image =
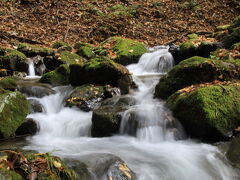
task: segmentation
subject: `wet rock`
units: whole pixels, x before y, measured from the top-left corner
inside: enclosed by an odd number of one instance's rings
[[[231,162],[235,164],[239,167],[240,167],[240,156],[239,158],[240,150],[240,135],[238,135],[233,139],[232,139],[228,150],[227,153],[227,157]]]
[[[28,99],[28,100],[30,104],[30,113],[34,113],[43,112],[44,110],[43,106],[42,105],[38,100],[34,99]]]
[[[3,138],[8,138],[13,135],[16,130],[24,121],[26,117],[29,112],[29,105],[27,100],[26,97],[19,92],[14,92],[8,91],[1,89],[0,92],[0,139]]]
[[[115,63],[111,60],[105,57],[99,57],[92,59],[83,65],[70,65],[70,81],[71,85],[76,86],[82,85],[85,84],[98,84],[102,85],[108,84],[114,87],[119,87],[121,91],[121,93],[128,93],[127,91],[134,85],[133,81],[128,70],[123,66],[119,64]],[[125,81],[124,83],[121,81]]]
[[[84,85],[82,86],[76,87],[67,99],[66,102],[66,106],[70,107],[75,106],[84,111],[88,111],[92,110],[99,105],[99,103],[108,98],[110,98],[114,96],[115,95],[120,94],[117,92],[121,92],[116,88],[111,88],[110,86],[106,86],[88,85]]]
[[[240,78],[240,65],[238,62],[229,60],[227,61],[222,61],[211,59],[199,57],[196,56],[183,61],[174,67],[168,74],[168,75],[161,78],[155,89],[155,97],[165,99],[178,90],[191,85],[196,84],[207,82],[211,82],[215,80],[224,81],[232,80],[236,80]]]
[[[23,82],[18,85],[18,90],[24,94],[25,94],[30,97],[36,97],[40,98],[42,97],[51,95],[57,93],[52,89],[51,88],[51,87],[45,84],[37,83]]]
[[[191,86],[180,90],[168,98],[167,103],[168,107],[173,111],[175,117],[181,122],[188,134],[192,137],[194,137],[209,141],[215,141],[224,140],[228,139],[229,132],[232,132],[240,123],[240,114],[239,110],[240,106],[240,92],[240,88],[239,83],[220,83],[210,84],[211,83],[201,85]]]
[[[92,171],[96,176],[97,179],[108,180],[110,179],[115,180],[136,180],[136,174],[129,168],[125,162],[118,157],[111,154],[93,154],[86,156],[81,158],[81,159]]]
[[[69,79],[70,71],[68,65],[64,64],[62,65],[61,65],[53,71],[49,72],[44,74],[39,81],[41,83],[46,83],[50,84],[54,86],[67,85],[69,84]]]
[[[115,97],[108,99],[103,102],[100,107],[96,108],[93,112],[92,118],[92,122],[91,135],[94,137],[102,137],[111,136],[118,133],[120,128],[121,121],[123,112],[128,109],[127,108],[128,103],[129,104],[134,103],[134,101],[132,98],[122,97]]]
[[[37,124],[33,119],[29,118],[27,118],[17,129],[15,132],[15,133],[17,136],[28,135],[32,135],[36,134],[39,129]]]
[[[29,63],[32,62],[34,63],[35,71],[36,75],[40,75],[40,76],[45,73],[46,69],[46,67],[43,60],[44,58],[38,55],[36,56],[31,58],[27,58],[27,60]]]

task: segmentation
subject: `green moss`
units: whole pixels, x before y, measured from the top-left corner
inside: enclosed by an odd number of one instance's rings
[[[3,180],[23,180],[23,178],[17,173],[13,171],[2,168],[0,170],[0,179]]]
[[[240,27],[240,16],[236,17],[230,26],[229,29],[233,29],[239,27]]]
[[[110,12],[109,16],[119,16],[134,17],[138,17],[137,11],[138,7],[139,6],[132,6],[134,5],[128,6],[127,6],[120,4],[116,4],[118,5],[115,5],[111,7],[110,8]]]
[[[233,44],[231,48],[231,49],[235,49],[238,50],[236,49],[240,50],[240,42]]]
[[[43,56],[50,56],[54,55],[54,51],[53,50],[48,48],[35,45],[33,45],[26,43],[20,43],[18,46],[18,51],[20,51],[26,55],[26,56],[30,56],[30,57],[38,55],[45,57]]]
[[[93,46],[90,44],[88,43],[78,42],[74,45],[74,49],[78,49],[85,46],[88,47],[92,48]]]
[[[231,26],[229,25],[221,25],[223,26],[219,26],[215,29],[218,31],[222,31],[229,30],[227,29]]]
[[[59,48],[63,46],[65,46],[69,47],[68,43],[60,41],[57,41],[53,43],[52,48],[58,49]]]
[[[234,44],[240,42],[240,27],[233,29],[233,32],[225,38],[223,42],[225,47],[228,48],[229,48]]]
[[[64,64],[62,65],[61,65],[56,69],[55,70],[44,74],[39,81],[39,82],[44,83],[46,83],[51,84],[55,86],[62,85],[68,85],[69,83],[69,77],[70,71],[68,65]]]
[[[78,54],[67,51],[62,51],[60,54],[60,56],[61,60],[68,64],[80,64],[82,63],[82,59]]]
[[[15,77],[7,77],[0,80],[0,88],[12,90],[12,89],[15,90],[17,86],[17,81],[19,80]]]
[[[201,8],[201,6],[199,4],[198,0],[187,0],[185,1],[179,5],[180,8],[184,10],[197,10]]]
[[[223,137],[230,131],[231,131],[240,124],[240,87],[233,85],[214,85],[210,86],[198,88],[189,93],[185,93],[177,92],[168,98],[167,104],[174,113],[177,118],[182,122],[186,129],[188,131],[194,136],[202,138],[207,138],[212,139]]]
[[[196,46],[190,41],[189,41],[182,43],[180,46],[180,51],[185,51],[194,49],[195,51]]]
[[[105,56],[101,57],[92,58],[89,62],[85,63],[84,67],[89,70],[92,69],[97,69],[102,67],[103,66],[115,66],[115,65],[114,61],[113,61],[107,57],[103,57]]]
[[[76,53],[81,56],[85,58],[89,59],[95,56],[93,50],[93,48],[88,46],[83,46],[79,48]]]
[[[196,34],[189,34],[186,36],[190,39],[198,39],[200,37]]]
[[[7,138],[11,136],[16,130],[24,121],[26,117],[29,112],[29,105],[27,100],[24,95],[18,92],[11,92],[7,91],[6,93],[0,94],[0,134],[1,138]]]
[[[196,56],[185,60],[181,62],[177,65],[169,72],[167,76],[161,78],[155,90],[155,96],[165,99],[178,90],[193,84],[197,84],[207,82],[211,82],[215,80],[228,80],[239,79],[240,75],[239,70],[240,70],[240,66],[239,62],[235,61],[222,61],[200,57]]]
[[[113,54],[108,54],[111,59],[120,64],[125,65],[135,63],[137,63],[142,54],[146,53],[147,52],[147,48],[146,47],[143,43],[129,39],[120,37],[113,37],[106,40],[106,41],[101,44],[101,48],[104,49],[111,50],[109,51],[115,53]]]
[[[14,59],[22,61],[26,61],[26,59],[27,57],[21,52],[17,50],[9,49],[8,49],[6,54],[6,58],[10,59],[8,60],[13,60]]]

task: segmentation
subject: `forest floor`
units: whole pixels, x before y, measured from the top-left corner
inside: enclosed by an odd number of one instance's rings
[[[151,46],[163,44],[173,41],[179,42],[183,41],[186,35],[192,33],[206,33],[213,32],[216,26],[223,25],[230,23],[236,16],[240,15],[239,3],[238,0],[140,0],[48,0],[0,0],[0,45],[7,46],[11,46],[19,41],[22,41],[41,44],[49,47],[53,42],[59,40],[64,41],[72,45],[79,41],[96,44],[112,36],[122,36],[142,41]]]

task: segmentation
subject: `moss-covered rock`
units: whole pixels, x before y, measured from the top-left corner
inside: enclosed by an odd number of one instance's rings
[[[225,139],[228,133],[232,131],[240,124],[240,84],[238,83],[223,84],[219,84],[207,85],[202,85],[198,87],[188,87],[184,89],[178,91],[174,94],[168,98],[167,103],[168,107],[173,111],[175,116],[179,119],[190,136],[195,137],[206,140],[212,140],[216,141]]]
[[[0,56],[0,62],[2,67],[0,68],[3,68],[9,71],[9,74],[12,75],[13,73],[13,71],[26,72],[28,72],[28,65],[26,61],[26,59],[27,59],[25,55],[19,51],[11,49],[8,49],[5,54],[4,56]]]
[[[116,62],[123,65],[129,65],[127,64],[137,63],[142,54],[146,53],[147,52],[147,48],[146,47],[143,43],[129,39],[120,37],[111,37],[101,44],[99,48],[107,51],[109,57]]]
[[[216,27],[216,31],[224,31],[229,29],[230,25],[229,24],[227,25],[223,25]]]
[[[67,64],[81,64],[83,63],[82,56],[81,58],[78,54],[67,51],[63,51],[60,53],[60,57],[61,61],[62,61]]]
[[[237,61],[223,61],[206,58],[196,56],[185,60],[181,62],[172,69],[168,74],[168,75],[161,78],[155,89],[155,97],[157,97],[165,99],[178,90],[193,84],[197,84],[207,82],[211,82],[215,80],[219,80],[221,81],[239,79],[240,77],[240,63]]]
[[[192,34],[188,34],[187,37],[191,40],[198,39],[200,37],[196,34],[194,33]]]
[[[109,86],[88,85],[84,85],[82,86],[76,87],[67,99],[66,102],[66,106],[70,107],[75,106],[79,108],[84,111],[88,111],[92,110],[102,101],[107,98],[111,98],[114,94],[117,94],[117,89],[112,88]]]
[[[93,84],[110,85],[114,87],[119,87],[122,93],[128,93],[129,89],[133,86],[133,82],[129,72],[125,67],[121,65],[114,62],[108,58],[106,57],[97,57],[92,59],[88,62],[82,65],[78,65],[74,64],[70,65],[70,81],[71,85],[75,86],[79,86],[85,84]]]
[[[235,28],[240,27],[240,16],[239,16],[235,18],[228,29],[231,30]]]
[[[70,71],[68,65],[64,64],[65,65],[61,65],[56,69],[55,70],[44,74],[39,81],[39,82],[43,83],[47,83],[55,86],[62,85],[68,85],[69,83],[69,79]]]
[[[1,90],[0,95],[0,138],[8,138],[12,135],[14,135],[14,133],[19,126],[23,123],[26,117],[29,112],[29,104],[25,96],[18,92],[13,92],[9,91]]]
[[[26,43],[20,43],[18,46],[18,51],[19,51],[25,54],[25,55],[29,57],[33,57],[39,55],[43,57],[46,56],[53,56],[54,54],[54,50],[52,50],[52,49],[40,46],[28,44]]]
[[[12,180],[25,179],[31,179],[32,177],[36,177],[36,179],[41,180],[76,180],[77,176],[75,172],[71,169],[65,165],[61,159],[55,156],[53,156],[48,153],[40,154],[41,153],[36,154],[27,152],[19,152],[7,150],[3,151],[1,151],[0,162],[0,164],[4,166],[7,174],[10,174],[14,173],[14,177],[18,177]],[[12,168],[13,166],[14,170],[15,171],[6,170],[8,169]],[[18,173],[20,175],[15,175]],[[1,171],[0,174],[1,176]]]
[[[223,41],[223,43],[226,48],[230,48],[233,44],[240,42],[240,27],[236,27],[238,28],[234,28],[232,33],[225,37]]]

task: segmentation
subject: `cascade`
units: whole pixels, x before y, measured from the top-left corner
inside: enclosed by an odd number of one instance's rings
[[[37,75],[35,73],[34,62],[31,61],[30,63],[29,61],[29,65],[28,63],[29,67],[28,72],[28,76],[33,77]]]
[[[81,161],[81,157],[97,153],[109,153],[118,156],[125,161],[128,165],[137,175],[137,180],[214,180],[218,179],[225,180],[233,179],[237,177],[235,172],[228,163],[224,160],[224,156],[217,147],[208,144],[198,143],[188,139],[184,139],[184,132],[179,124],[172,116],[170,111],[165,106],[165,102],[153,99],[153,92],[155,85],[158,81],[160,76],[170,70],[174,64],[173,59],[166,46],[156,49],[152,52],[143,55],[137,64],[130,65],[127,67],[133,74],[133,78],[139,88],[128,95],[136,99],[136,104],[128,108],[123,114],[120,130],[120,132],[117,136],[102,138],[90,138],[91,118],[92,112],[83,112],[78,109],[72,108],[64,107],[63,101],[71,91],[70,87],[65,86],[53,88],[58,93],[42,98],[37,98],[44,107],[46,112],[30,114],[29,117],[37,121],[40,127],[40,131],[35,136],[27,138],[29,143],[25,148],[42,152],[51,152],[63,158]],[[126,133],[129,123],[131,114],[134,114],[137,125],[135,136],[131,136]],[[174,121],[175,125],[169,126]]]

